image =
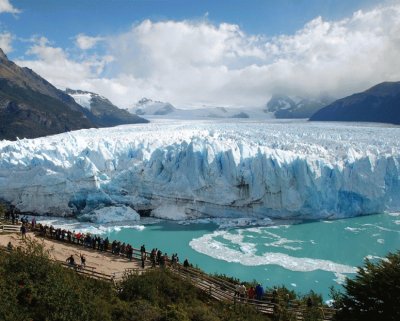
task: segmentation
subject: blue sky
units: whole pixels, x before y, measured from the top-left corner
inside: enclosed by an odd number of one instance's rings
[[[400,11],[398,1],[354,0],[283,0],[279,1],[255,0],[204,1],[74,0],[0,0],[0,45],[9,57],[21,65],[30,67],[58,87],[71,87],[99,92],[120,105],[129,105],[144,96],[154,99],[167,100],[181,107],[208,105],[235,106],[259,106],[265,103],[274,92],[303,96],[331,95],[339,97],[385,80],[399,80],[400,72],[396,61]]]

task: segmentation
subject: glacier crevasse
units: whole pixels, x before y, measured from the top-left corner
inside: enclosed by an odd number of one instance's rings
[[[157,123],[142,125],[129,125],[112,128],[83,130],[38,139],[0,142],[0,198],[16,205],[21,211],[41,214],[48,213],[62,216],[85,214],[105,206],[126,205],[136,209],[159,209],[174,206],[188,216],[237,217],[243,216],[316,219],[348,217],[385,211],[398,211],[400,207],[400,128],[369,125],[271,121],[267,122],[193,122],[187,121],[182,123]]]

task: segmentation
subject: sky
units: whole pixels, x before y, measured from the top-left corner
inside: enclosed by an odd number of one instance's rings
[[[21,66],[29,67],[60,89],[71,88],[96,92],[108,98],[119,107],[130,107],[143,97],[161,101],[167,101],[180,108],[191,108],[205,106],[244,107],[263,107],[274,93],[309,98],[331,97],[339,98],[364,90],[382,81],[400,81],[400,1],[382,0],[198,0],[0,0],[0,46],[9,58]]]

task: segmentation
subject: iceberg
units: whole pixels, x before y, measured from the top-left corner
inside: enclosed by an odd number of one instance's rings
[[[234,218],[331,219],[400,210],[400,127],[368,124],[334,123],[312,123],[304,121],[275,121],[233,120],[209,121],[205,120],[128,125],[110,128],[80,130],[36,139],[24,139],[13,142],[0,140],[0,198],[15,205],[23,212],[64,216],[96,215],[94,211],[108,207],[128,207],[137,212],[154,210],[155,216],[173,218],[176,212],[176,219],[209,217]],[[163,215],[163,208],[169,212]]]

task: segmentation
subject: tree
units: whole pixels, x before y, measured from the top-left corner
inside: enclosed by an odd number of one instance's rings
[[[344,294],[332,290],[332,296],[334,300],[334,305],[338,310],[336,317],[337,320],[343,320],[350,321],[355,320],[372,321],[391,321],[400,320],[400,250],[396,253],[389,253],[386,258],[374,263],[367,259],[365,260],[364,267],[359,268],[355,278],[351,279],[347,278],[344,287],[346,294]]]

